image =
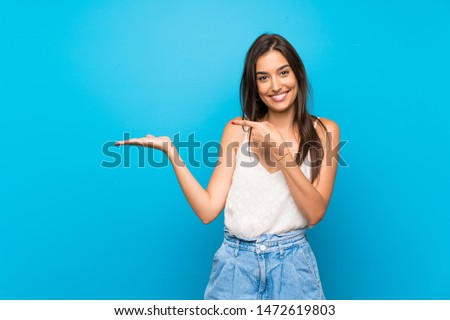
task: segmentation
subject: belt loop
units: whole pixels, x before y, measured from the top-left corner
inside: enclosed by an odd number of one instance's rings
[[[238,254],[239,246],[239,242],[240,242],[238,238],[236,241],[236,247],[234,253],[234,254],[237,258]]]
[[[283,259],[283,249],[281,241],[278,241],[278,245],[280,250],[280,259]]]

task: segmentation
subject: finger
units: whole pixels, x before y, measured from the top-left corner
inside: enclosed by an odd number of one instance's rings
[[[247,126],[254,127],[257,123],[257,122],[246,120],[234,120],[230,122],[232,123],[230,124],[237,125]]]
[[[131,144],[133,143],[129,140],[122,140],[124,141],[119,141],[115,142],[114,146],[115,144],[115,146],[126,145]]]
[[[145,146],[144,141],[143,142],[141,138],[133,138],[135,139],[130,139],[129,142],[129,144],[141,146]]]
[[[117,141],[115,144],[115,146],[126,145],[144,145],[144,144],[140,139],[136,138],[133,139],[120,141]]]

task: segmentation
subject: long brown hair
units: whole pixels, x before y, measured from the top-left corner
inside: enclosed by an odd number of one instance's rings
[[[294,48],[286,39],[279,35],[275,34],[263,34],[257,38],[248,51],[246,56],[244,68],[240,85],[242,115],[242,119],[246,118],[251,121],[261,121],[268,111],[268,107],[259,99],[259,95],[257,91],[256,76],[256,63],[259,57],[271,50],[277,50],[286,58],[297,79],[299,89],[297,97],[294,103],[295,114],[294,115],[294,125],[298,128],[300,141],[295,160],[299,167],[303,162],[311,168],[311,182],[313,182],[318,178],[324,155],[323,147],[319,137],[314,127],[313,121],[316,119],[323,128],[326,129],[323,123],[315,116],[308,113],[307,106],[308,96],[311,96],[311,88],[308,80],[303,62]],[[309,151],[311,159],[306,159]]]

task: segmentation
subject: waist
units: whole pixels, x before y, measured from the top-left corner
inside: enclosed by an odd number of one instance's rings
[[[279,234],[264,234],[252,239],[241,238],[234,235],[225,227],[224,238],[224,243],[230,247],[239,250],[244,250],[259,253],[266,253],[280,251],[307,242],[306,233],[307,228],[302,228]]]

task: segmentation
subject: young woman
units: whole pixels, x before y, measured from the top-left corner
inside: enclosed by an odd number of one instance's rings
[[[307,107],[309,85],[303,63],[295,50],[287,40],[277,34],[263,34],[252,45],[247,53],[241,84],[242,117],[235,118],[226,125],[223,134],[218,162],[206,190],[201,186],[183,163],[169,137],[155,137],[151,135],[142,138],[119,141],[115,145],[128,144],[139,145],[159,149],[165,152],[171,161],[180,185],[190,205],[203,223],[211,223],[224,208],[225,222],[224,241],[214,257],[211,275],[205,293],[205,299],[325,299],[322,288],[316,261],[305,234],[305,230],[315,225],[324,217],[330,200],[336,175],[339,138],[339,128],[335,122],[308,114]]]

